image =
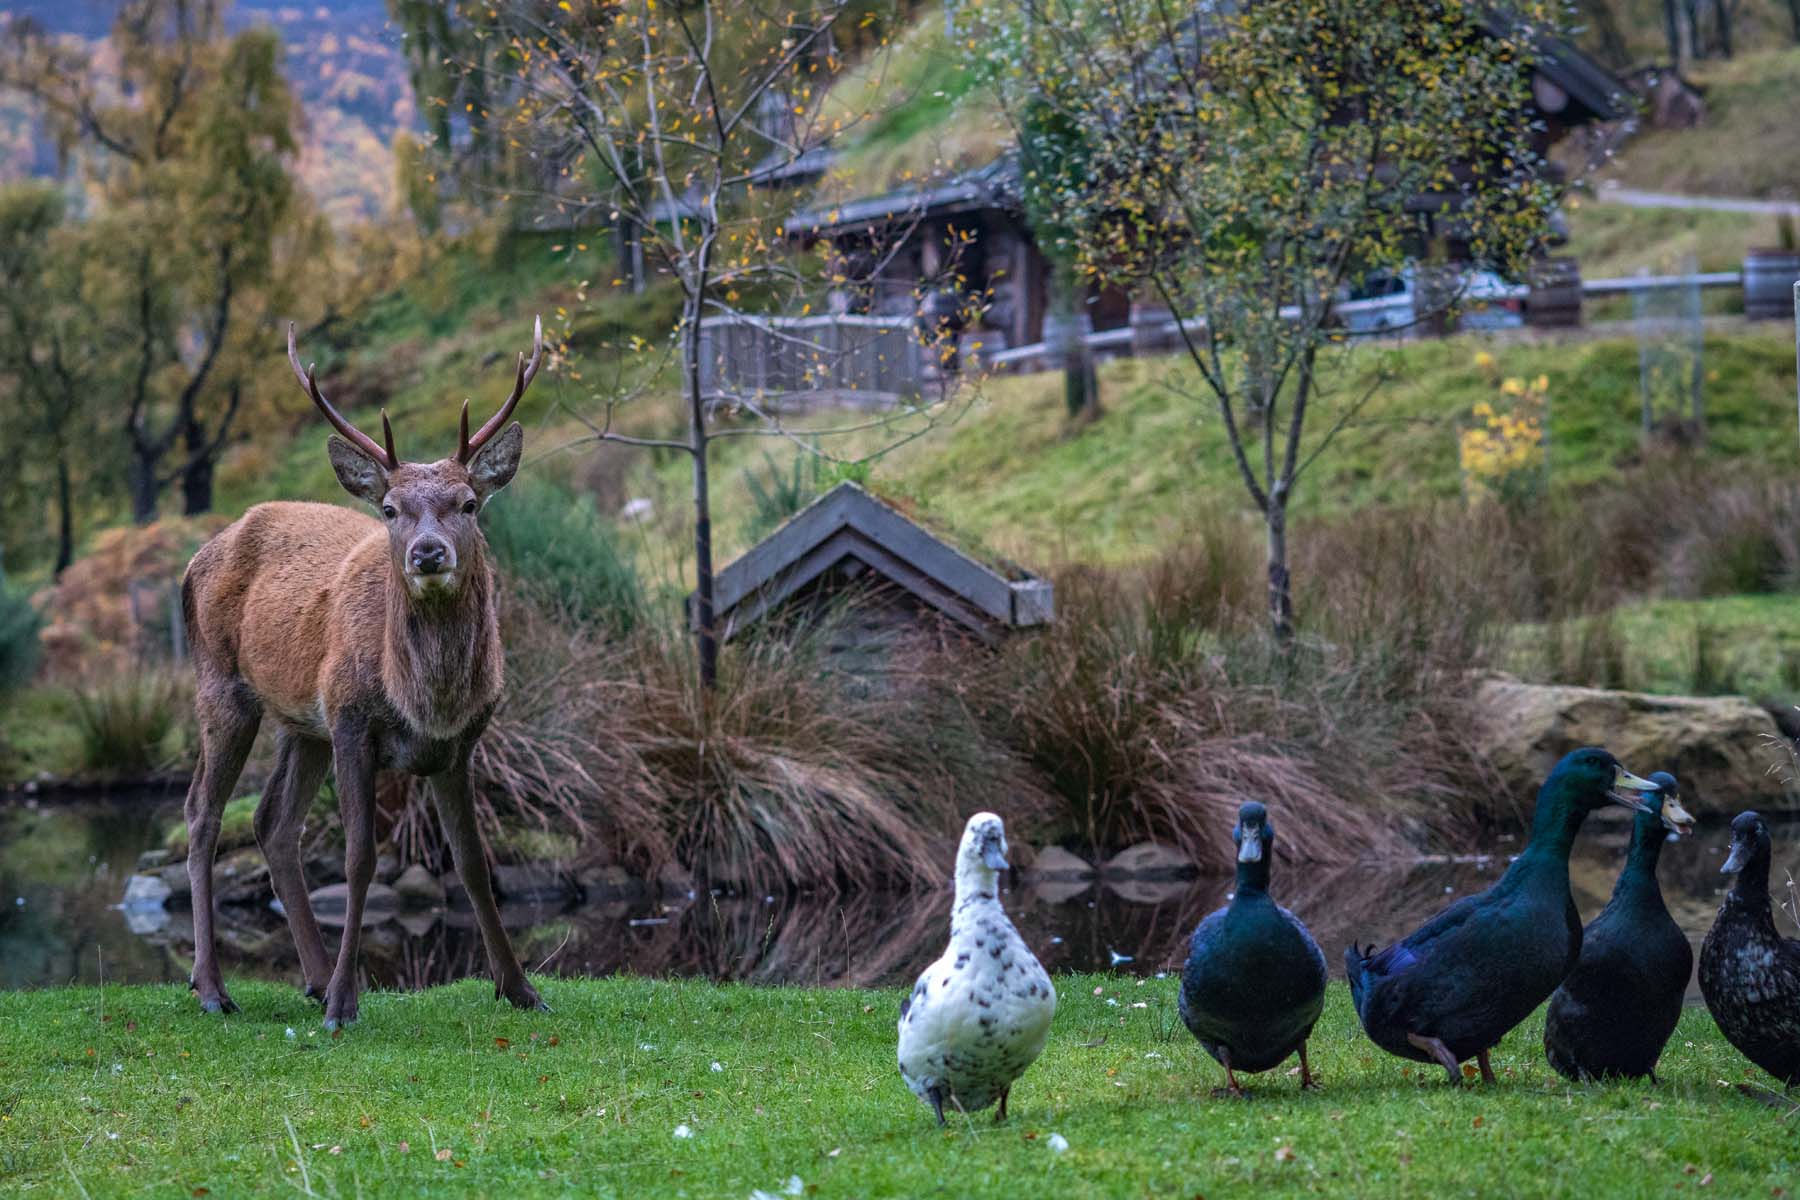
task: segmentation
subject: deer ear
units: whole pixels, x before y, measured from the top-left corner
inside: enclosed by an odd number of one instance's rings
[[[386,469],[340,437],[334,435],[328,438],[328,455],[340,483],[348,493],[378,508],[388,489],[388,477]]]
[[[514,422],[482,447],[469,465],[471,484],[484,505],[492,494],[504,488],[515,475],[521,459],[524,433],[521,423]]]

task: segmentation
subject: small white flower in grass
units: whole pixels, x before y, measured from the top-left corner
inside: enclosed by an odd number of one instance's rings
[[[289,1040],[294,1040],[298,1037],[295,1029],[291,1027],[287,1027],[285,1030],[285,1037]]]
[[[720,1073],[724,1071],[724,1065],[716,1060],[710,1063],[710,1071],[716,1073]]]
[[[654,1044],[644,1042],[639,1045],[639,1050],[643,1052],[650,1052],[656,1050]]]
[[[113,1132],[109,1131],[106,1136],[107,1136],[108,1140],[118,1140],[119,1136],[118,1132]]]
[[[117,1063],[117,1062],[112,1065],[112,1070],[115,1074],[124,1072],[124,1067],[122,1063]]]
[[[1058,1133],[1052,1133],[1045,1141],[1045,1145],[1052,1151],[1058,1153],[1065,1152],[1069,1147],[1068,1140]]]
[[[673,1136],[678,1139],[689,1139],[694,1136],[694,1132],[687,1124],[683,1123],[678,1125],[673,1132]]]

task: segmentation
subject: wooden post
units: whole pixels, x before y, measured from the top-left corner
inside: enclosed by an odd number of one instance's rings
[[[1800,281],[1797,281],[1794,286],[1796,333],[1796,352],[1797,372],[1800,372]],[[1800,396],[1797,396],[1797,416],[1800,416]],[[1796,15],[1797,26],[1800,26],[1800,10],[1797,10]]]

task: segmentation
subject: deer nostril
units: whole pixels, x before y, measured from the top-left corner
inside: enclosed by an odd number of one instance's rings
[[[445,568],[447,556],[447,548],[440,543],[434,542],[422,542],[413,547],[410,555],[414,569],[421,574],[437,574]]]

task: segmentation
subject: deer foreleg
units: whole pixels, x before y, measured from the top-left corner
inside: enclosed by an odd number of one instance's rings
[[[204,686],[197,706],[203,751],[184,806],[189,842],[187,865],[191,888],[195,944],[194,966],[190,984],[206,1012],[233,1012],[237,1008],[225,991],[216,955],[212,871],[223,808],[239,776],[257,732],[261,714],[231,701],[208,695]]]
[[[548,1009],[528,980],[502,924],[493,892],[485,848],[477,825],[469,779],[468,750],[464,751],[455,765],[431,779],[433,797],[442,827],[451,847],[455,868],[469,897],[482,936],[497,994],[504,997],[517,1008]]]
[[[279,734],[276,763],[255,813],[255,831],[298,953],[306,996],[323,1001],[332,965],[310,905],[298,846],[306,814],[315,797],[331,758],[328,745],[284,731]]]
[[[334,1031],[356,1020],[358,1013],[358,968],[362,919],[366,895],[375,870],[374,823],[374,794],[375,754],[367,726],[345,721],[334,731],[333,754],[345,843],[346,904],[345,921],[336,964],[325,992],[325,1027]]]

